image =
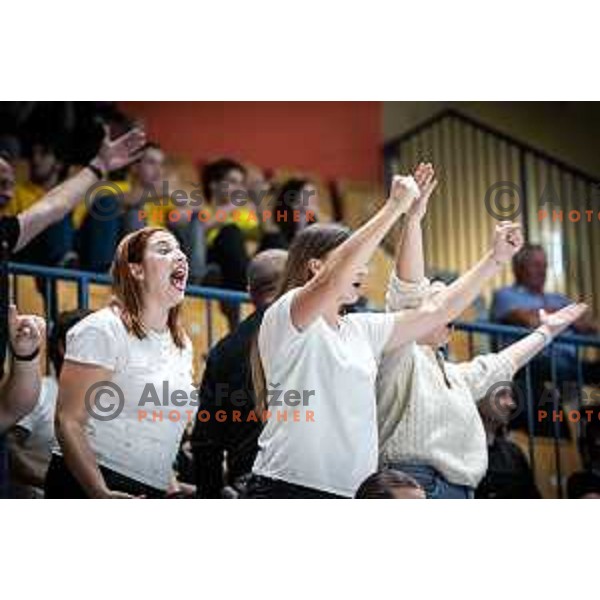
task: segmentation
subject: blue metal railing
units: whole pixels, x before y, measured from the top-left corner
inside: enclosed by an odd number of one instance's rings
[[[561,402],[570,399],[561,397],[561,386],[564,393],[569,383],[574,384],[576,409],[579,413],[583,406],[583,385],[598,385],[600,381],[586,381],[584,375],[582,349],[600,349],[600,338],[567,333],[558,336],[548,348],[549,355],[549,379],[552,416],[552,436],[553,440],[557,496],[561,499],[564,495],[564,488],[561,452],[561,428],[566,410]],[[531,361],[524,368],[519,384],[526,389],[518,388],[518,401],[523,403],[522,409],[526,410],[526,421],[528,437],[529,463],[535,476],[536,470],[535,447],[537,426],[540,422],[540,412],[538,412],[536,421],[536,409],[540,410],[547,398],[547,387],[541,397],[536,395],[541,393],[539,386],[534,386],[532,371],[534,367]],[[531,333],[531,330],[526,328],[485,322],[456,322],[456,329],[467,334],[469,348],[473,349],[473,336],[479,334],[487,336],[494,346],[503,346]],[[575,367],[572,371],[575,375],[575,381],[559,381],[557,351],[559,347],[563,348],[570,347],[575,349]],[[576,420],[576,437],[578,442],[582,434],[581,422]]]
[[[111,285],[111,279],[110,275],[77,270],[17,263],[8,263],[8,271],[13,279],[12,291],[13,301],[17,302],[18,292],[18,276],[30,276],[38,278],[43,281],[43,290],[46,318],[49,325],[48,330],[50,332],[56,312],[56,283],[60,281],[77,283],[78,308],[89,309],[90,285]],[[186,289],[186,296],[207,301],[206,310],[206,326],[208,345],[209,349],[214,343],[214,335],[212,301],[227,302],[239,305],[249,303],[250,299],[247,293],[217,288],[193,285],[189,285]]]
[[[110,285],[112,279],[108,275],[69,269],[53,268],[17,263],[9,263],[8,270],[13,280],[13,299],[16,303],[18,292],[18,276],[32,276],[43,280],[42,292],[44,296],[46,317],[51,326],[56,305],[52,303],[56,296],[56,284],[60,281],[77,283],[78,308],[89,308],[90,294],[90,285]],[[477,335],[486,336],[492,345],[501,345],[507,341],[513,341],[531,332],[526,328],[495,324],[486,322],[455,322],[454,326],[459,331],[467,334],[471,357],[475,355],[473,337]],[[206,325],[208,348],[214,343],[212,301],[228,302],[240,305],[251,302],[248,294],[231,290],[191,285],[186,290],[186,297],[206,300]],[[587,348],[600,349],[600,337],[593,338],[586,336],[570,334],[563,334],[551,345],[550,366],[552,389],[558,389],[559,384],[556,353],[552,350],[558,344],[576,348],[576,384],[579,391],[583,389],[584,381],[582,349]],[[525,390],[523,396],[525,406],[528,436],[529,459],[532,471],[536,473],[535,456],[536,430],[535,411],[538,404],[534,395],[531,371],[532,367],[530,363],[524,369]],[[563,497],[563,482],[560,449],[561,432],[559,421],[553,421],[553,430],[557,496]],[[557,394],[552,394],[552,411],[558,411],[560,406]],[[577,397],[577,409],[581,409],[582,405],[580,393]],[[578,423],[576,435],[580,436],[580,428]]]

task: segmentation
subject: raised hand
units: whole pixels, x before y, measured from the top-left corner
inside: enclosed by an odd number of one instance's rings
[[[542,309],[539,310],[540,326],[546,333],[552,337],[556,337],[583,316],[589,307],[584,303],[573,303],[553,313],[549,313]]]
[[[523,236],[520,224],[506,221],[504,221],[496,226],[493,243],[492,257],[496,262],[503,263],[510,261],[523,245]]]
[[[419,188],[415,180],[412,176],[405,176],[395,175],[393,178],[388,202],[400,210],[401,213],[405,213],[409,211],[411,207],[420,194]]]
[[[9,334],[11,346],[14,353],[18,356],[30,356],[38,350],[45,336],[46,327],[45,320],[41,317],[33,315],[19,315],[15,305],[10,305],[9,310]]]
[[[104,138],[97,155],[90,163],[101,170],[106,174],[126,166],[141,157],[142,152],[146,142],[146,136],[144,130],[140,127],[136,127],[114,140],[110,139],[110,128],[105,124],[103,124],[104,134]]]
[[[420,163],[415,170],[413,176],[420,190],[420,195],[411,206],[407,212],[408,216],[421,219],[425,216],[427,209],[429,198],[437,186],[438,181],[435,177],[435,171],[430,163]]]

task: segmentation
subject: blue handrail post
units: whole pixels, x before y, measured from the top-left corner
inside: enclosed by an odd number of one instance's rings
[[[78,280],[78,309],[89,309],[89,279],[83,277]]]

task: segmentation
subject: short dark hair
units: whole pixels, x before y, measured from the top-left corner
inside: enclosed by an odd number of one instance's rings
[[[278,217],[277,224],[288,246],[294,237],[298,229],[298,223],[293,220],[293,211],[299,207],[293,204],[299,205],[303,198],[301,198],[301,193],[304,187],[312,182],[308,179],[292,178],[286,181],[277,192],[273,207],[273,211],[286,216],[282,219]]]
[[[524,264],[530,257],[533,252],[541,251],[545,253],[545,250],[542,245],[539,244],[525,243],[517,253],[513,256],[512,261],[512,265],[513,271],[516,277],[517,272],[521,269]]]
[[[421,489],[419,483],[412,477],[401,471],[390,469],[384,469],[369,476],[359,487],[355,495],[355,499],[394,499],[393,489],[397,488],[408,488]]]
[[[60,375],[64,360],[59,350],[61,343],[64,348],[66,345],[66,339],[68,331],[80,321],[90,315],[94,311],[87,309],[75,309],[77,310],[67,311],[60,313],[50,339],[48,349],[49,355],[55,370],[56,376]]]
[[[227,158],[223,158],[206,164],[202,169],[201,176],[204,199],[207,201],[212,201],[212,184],[222,182],[231,170],[237,170],[241,172],[246,176],[246,169],[242,164],[232,159]]]

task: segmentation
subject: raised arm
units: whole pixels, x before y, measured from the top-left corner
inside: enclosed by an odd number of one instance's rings
[[[523,367],[556,337],[582,317],[588,308],[586,304],[580,303],[573,303],[556,312],[549,314],[542,310],[539,311],[539,319],[540,325],[530,334],[499,352],[499,355],[510,359],[516,371]]]
[[[39,397],[41,382],[39,355],[40,346],[45,336],[45,322],[41,317],[33,316],[19,316],[16,308],[13,304],[9,309],[9,334],[13,355],[13,362],[8,379],[0,392],[0,433],[11,427],[23,417],[32,411]]]
[[[426,213],[429,199],[438,184],[431,164],[420,163],[415,171],[414,177],[421,194],[406,213],[396,248],[395,261],[395,274],[401,281],[418,283],[423,280],[425,271],[424,264],[422,233],[422,221]]]
[[[83,200],[88,189],[99,180],[98,173],[105,177],[109,172],[122,168],[140,157],[140,152],[146,141],[143,130],[136,128],[114,140],[110,140],[110,134],[107,126],[105,126],[105,136],[97,155],[90,163],[91,167],[86,167],[78,173],[50,191],[30,208],[17,216],[20,222],[20,234],[15,250],[20,250],[39,234],[52,224],[58,222],[68,214]]]
[[[486,281],[498,273],[502,266],[511,260],[512,256],[519,250],[523,243],[520,225],[502,221],[496,228],[492,249],[473,267],[445,290],[415,310],[399,312],[397,324],[388,343],[388,350],[408,342],[416,340],[441,326],[450,322],[458,317],[476,298]]]
[[[413,178],[396,176],[392,183],[390,196],[382,208],[347,240],[331,252],[321,269],[295,296],[291,308],[292,321],[297,328],[302,329],[306,327],[320,315],[334,312],[345,292],[352,283],[358,271],[366,265],[385,236],[399,217],[407,211],[420,192]]]

